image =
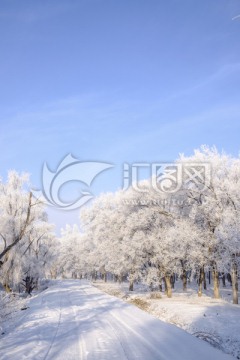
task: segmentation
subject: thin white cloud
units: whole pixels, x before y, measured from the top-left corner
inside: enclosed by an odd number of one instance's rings
[[[238,63],[233,63],[227,64],[218,69],[217,71],[207,76],[199,82],[195,84],[191,87],[184,89],[174,93],[168,97],[162,100],[161,102],[169,102],[182,97],[190,95],[199,90],[204,90],[205,87],[210,87],[208,86],[213,85],[218,81],[220,81],[230,75],[236,73],[240,73],[240,62]]]
[[[240,15],[236,15],[238,16],[235,16],[231,19],[233,20],[240,19]]]

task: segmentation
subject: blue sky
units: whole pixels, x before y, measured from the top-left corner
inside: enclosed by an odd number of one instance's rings
[[[203,144],[213,145],[237,156],[239,152],[240,118],[240,19],[231,20],[240,13],[240,0],[215,0],[211,1],[173,0],[166,1],[154,0],[70,0],[34,1],[0,0],[0,102],[0,143],[1,161],[0,174],[4,179],[9,169],[30,172],[33,185],[41,188],[41,172],[44,161],[48,163],[51,169],[55,170],[62,159],[69,153],[83,161],[101,161],[113,163],[115,167],[96,178],[95,192],[116,190],[122,183],[122,163],[127,162],[151,162],[172,161],[181,153],[191,154],[193,150]],[[65,222],[73,223],[78,220],[78,211],[66,213],[51,210],[50,220],[56,222],[58,227],[64,226]]]

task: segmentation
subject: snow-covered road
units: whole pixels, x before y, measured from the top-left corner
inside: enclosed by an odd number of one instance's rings
[[[231,359],[233,358],[213,348],[206,343],[190,335],[173,325],[167,324],[156,319],[139,309],[120,300],[103,293],[89,284],[78,280],[67,280],[58,282],[28,302],[29,308],[23,312],[22,317],[17,320],[14,328],[0,339],[0,360],[22,360],[27,359],[40,360],[112,360],[116,359],[123,360],[127,359],[156,360],[216,360]]]

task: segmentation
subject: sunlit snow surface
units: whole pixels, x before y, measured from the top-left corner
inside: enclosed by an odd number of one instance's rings
[[[118,359],[165,360],[191,360],[230,359],[233,358],[212,347],[207,343],[192,336],[175,326],[162,322],[143,311],[118,299],[105,294],[87,283],[76,280],[67,280],[58,282],[53,286],[28,301],[29,308],[22,312],[21,317],[17,319],[14,325],[7,330],[5,334],[1,336],[0,345],[0,360],[20,360],[24,359],[41,360],[67,359],[106,360]]]

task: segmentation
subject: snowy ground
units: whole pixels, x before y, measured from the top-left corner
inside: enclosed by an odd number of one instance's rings
[[[230,359],[231,357],[212,347],[207,343],[192,336],[175,326],[161,321],[136,307],[104,293],[87,283],[76,280],[67,280],[58,282],[43,292],[26,301],[27,309],[19,312],[15,320],[7,327],[3,323],[4,333],[0,339],[0,360],[7,360],[32,359],[37,360],[53,360],[57,359],[72,360],[80,359],[93,360],[132,360],[136,359],[147,360],[191,360]]]
[[[230,303],[231,295],[231,291],[230,287],[221,290],[222,299],[216,300],[211,297],[212,293],[211,287],[200,299],[197,295],[196,289],[190,289],[185,293],[181,291],[177,283],[177,289],[175,290],[171,299],[167,298],[163,293],[152,293],[146,292],[146,288],[137,285],[134,292],[129,292],[127,283],[120,285],[116,283],[108,283],[98,282],[93,284],[107,293],[118,297],[130,303],[133,303],[154,316],[166,322],[176,325],[191,334],[208,342],[213,346],[220,349],[226,353],[231,354],[235,357],[240,359],[240,305],[233,305]],[[152,298],[160,295],[162,298]]]
[[[26,302],[24,298],[17,294],[9,294],[4,291],[0,290],[0,336],[3,335],[4,331],[4,324],[8,324],[9,325],[14,321],[15,317],[20,315],[20,310],[25,308],[25,302]]]

